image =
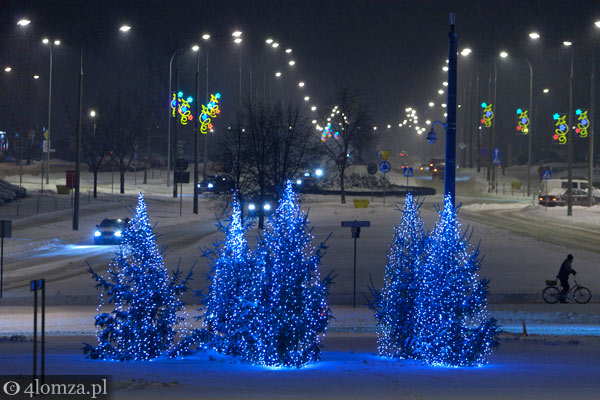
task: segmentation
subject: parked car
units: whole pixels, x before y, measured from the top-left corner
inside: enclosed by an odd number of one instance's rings
[[[129,222],[129,218],[120,219],[114,219],[104,218],[100,224],[96,225],[96,229],[93,235],[95,244],[120,244],[122,240],[122,235],[126,228]]]
[[[0,180],[0,188],[1,188],[14,192],[16,196],[20,198],[24,198],[27,196],[27,192],[25,188],[12,184],[5,180],[1,179]]]
[[[216,194],[226,192],[232,189],[233,183],[225,177],[217,175],[213,175],[215,176],[210,176],[206,179],[201,181],[198,185],[198,189],[199,193],[214,193]]]

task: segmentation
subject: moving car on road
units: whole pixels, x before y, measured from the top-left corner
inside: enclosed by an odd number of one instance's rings
[[[213,193],[217,194],[229,191],[234,185],[226,178],[222,176],[214,175],[215,176],[210,176],[206,179],[201,181],[198,185],[198,189],[199,193]]]
[[[122,236],[129,222],[130,218],[120,219],[112,219],[106,218],[98,225],[96,225],[96,229],[94,232],[94,244],[120,244],[122,240]]]

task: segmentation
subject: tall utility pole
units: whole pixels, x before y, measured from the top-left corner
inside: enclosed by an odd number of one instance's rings
[[[491,191],[489,192],[494,192],[494,190],[497,190],[496,185],[496,168],[492,162],[492,155],[494,151],[496,144],[496,126],[498,122],[497,117],[497,109],[498,111],[497,102],[497,78],[498,74],[497,67],[497,61],[494,57],[494,67],[493,106],[495,111],[494,116],[495,121],[493,121],[492,126],[491,141],[491,145],[489,151],[490,158],[489,159],[489,165],[491,169],[492,173],[491,178]]]
[[[457,91],[457,34],[455,30],[455,17],[454,13],[450,13],[449,20],[450,24],[449,41],[449,53],[448,58],[449,62],[448,79],[446,133],[446,145],[444,194],[451,197],[452,206],[454,207],[455,203],[455,184],[456,162],[456,117],[457,103],[456,105]]]
[[[198,109],[200,85],[199,83],[200,67],[200,51],[198,48],[197,52],[196,79],[195,83],[196,85],[194,107],[194,116],[195,120],[193,121],[194,127],[194,177],[193,200],[193,213],[198,215],[198,174],[199,152],[199,147],[198,128],[199,118]]]
[[[205,55],[206,62],[205,69],[205,95],[206,103],[210,102],[209,101],[209,90],[208,86],[209,66],[208,46],[206,46]],[[207,178],[207,169],[208,147],[208,132],[204,136],[204,147],[203,168],[202,175],[204,180],[208,179]],[[196,113],[197,117],[199,117],[197,111]]]
[[[49,185],[50,156],[50,152],[51,146],[50,142],[51,136],[51,120],[52,98],[52,87],[53,65],[53,53],[52,49],[53,43],[48,41],[49,53],[50,51],[49,66],[49,74],[48,105],[48,121],[46,133],[47,137],[46,139],[48,144],[46,156],[46,184]]]
[[[176,62],[175,73],[175,82],[176,102],[175,111],[176,115],[175,119],[174,138],[174,147],[173,151],[174,155],[174,160],[176,160],[179,156],[178,130],[178,125],[177,110],[179,109],[178,80],[178,67]],[[178,191],[177,189],[177,185],[175,181],[175,176],[177,169],[173,167],[173,197],[177,198]]]
[[[570,74],[569,83],[569,99],[568,122],[568,130],[567,134],[568,146],[568,176],[567,199],[567,212],[568,216],[572,216],[572,180],[573,158],[573,140],[574,138],[572,126],[573,92],[573,85],[574,63],[574,51],[572,47],[571,50]]]
[[[590,116],[589,121],[591,121],[588,134],[589,145],[588,152],[588,205],[591,206],[594,204],[593,189],[593,176],[594,154],[594,129],[595,101],[595,55],[592,58],[592,67],[590,82]]]

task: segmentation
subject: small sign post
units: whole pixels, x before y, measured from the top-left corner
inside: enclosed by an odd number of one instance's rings
[[[0,281],[0,298],[4,297],[3,296],[3,248],[4,238],[10,238],[11,236],[12,224],[12,220],[1,220],[0,223]]]
[[[406,187],[407,185],[407,189],[409,185],[409,177],[412,177],[413,175],[413,168],[411,167],[405,167],[403,170],[403,174],[406,178],[407,182]]]
[[[174,184],[180,183],[180,216],[182,216],[183,183],[189,183],[189,178],[190,172],[183,172],[188,169],[189,164],[187,160],[183,158],[177,158],[176,163],[175,180]]]
[[[352,221],[341,221],[341,227],[351,227],[352,238],[354,238],[354,256],[353,279],[353,307],[356,308],[356,278],[357,266],[356,262],[357,244],[357,240],[360,236],[361,227],[370,227],[370,221],[358,221],[356,220]]]
[[[41,292],[41,343],[40,348],[41,352],[40,363],[40,372],[41,382],[44,383],[45,371],[45,279],[30,280],[30,291],[34,292],[33,340],[33,375],[32,377],[35,383],[37,371],[37,334],[38,294],[39,289]]]

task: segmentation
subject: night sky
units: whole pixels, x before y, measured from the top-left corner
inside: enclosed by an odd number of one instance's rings
[[[551,145],[552,113],[568,111],[568,93],[569,53],[558,43],[547,41],[531,44],[527,34],[533,30],[560,41],[568,39],[589,49],[576,49],[574,99],[575,107],[588,107],[591,52],[600,48],[600,29],[594,28],[593,22],[600,19],[600,2],[544,0],[530,1],[387,1],[377,0],[311,1],[102,1],[48,0],[42,1],[0,0],[0,65],[14,68],[9,75],[0,70],[0,130],[13,132],[34,130],[39,137],[47,117],[48,50],[39,42],[43,36],[61,39],[62,45],[54,51],[53,134],[67,146],[71,141],[76,110],[79,42],[83,34],[108,28],[114,31],[93,37],[86,42],[84,110],[113,102],[118,97],[146,103],[159,103],[168,92],[168,64],[170,56],[178,46],[187,46],[207,31],[214,36],[209,49],[209,91],[223,94],[223,127],[234,118],[237,105],[237,76],[239,56],[242,51],[243,90],[260,96],[271,88],[271,98],[283,98],[303,107],[314,104],[323,112],[332,101],[338,89],[350,87],[362,94],[371,106],[382,144],[397,150],[422,151],[424,139],[411,130],[398,127],[408,106],[416,107],[421,120],[444,118],[439,104],[446,100],[436,92],[446,78],[441,68],[447,57],[448,12],[455,11],[459,48],[469,47],[481,55],[459,60],[459,103],[468,103],[471,96],[463,94],[470,81],[473,88],[478,65],[480,80],[480,100],[485,100],[492,56],[502,50],[526,56],[534,67],[534,102],[538,104],[535,140],[536,148]],[[528,104],[528,71],[526,63],[514,57],[499,61],[497,110],[498,132],[502,146],[514,145],[517,154],[525,142],[514,134],[514,109]],[[179,88],[187,93],[194,90],[195,56],[183,51],[179,59]],[[231,44],[231,31],[242,30],[244,41],[241,47]],[[15,25],[20,17],[28,17],[32,22],[25,30]],[[276,50],[267,47],[264,40],[270,36],[282,45]],[[156,120],[157,130],[164,130],[167,109]],[[294,67],[290,69],[284,49],[293,48]],[[133,28],[126,37],[116,31],[124,22]],[[283,71],[283,80],[274,80],[274,71]],[[538,95],[545,86],[552,90],[548,96]],[[460,136],[464,115],[458,114]],[[437,103],[432,112],[426,104],[430,101]],[[203,98],[205,89],[203,70],[201,92]],[[299,80],[307,84],[302,90],[297,87]],[[202,70],[205,62],[203,46],[201,53]],[[302,100],[305,95],[312,97],[308,103]],[[307,116],[312,119],[313,114],[305,107]],[[34,83],[33,74],[42,77]]]

